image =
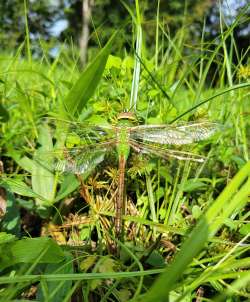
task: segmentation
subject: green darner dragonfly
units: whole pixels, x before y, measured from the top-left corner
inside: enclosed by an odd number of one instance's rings
[[[138,153],[147,154],[160,157],[165,159],[174,158],[181,160],[189,160],[199,162],[203,162],[205,157],[188,152],[177,150],[167,149],[165,145],[184,145],[206,139],[212,135],[218,127],[217,123],[203,122],[193,122],[177,125],[138,125],[138,121],[134,113],[130,112],[123,112],[118,115],[116,124],[99,126],[82,125],[78,123],[70,123],[65,122],[67,130],[66,140],[73,142],[73,146],[69,147],[65,147],[64,151],[60,153],[61,158],[57,158],[54,164],[54,170],[62,172],[68,172],[76,174],[81,174],[86,172],[90,166],[95,166],[104,160],[105,154],[111,150],[116,150],[118,157],[118,184],[115,209],[115,218],[114,222],[116,235],[120,238],[122,231],[122,219],[124,203],[125,170],[127,161],[131,151],[131,149]]]

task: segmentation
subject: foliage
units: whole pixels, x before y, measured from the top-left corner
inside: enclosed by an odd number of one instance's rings
[[[11,1],[1,1],[0,6],[0,20],[1,34],[0,38],[1,42],[1,49],[4,50],[14,49],[14,48],[25,40],[25,7],[24,5],[25,1],[9,0]],[[57,20],[61,18],[61,12],[60,14],[61,7],[52,3],[55,1],[29,1],[27,0],[26,3],[28,10],[28,18],[29,28],[30,34],[35,41],[41,39],[46,40],[51,39],[51,25]]]
[[[156,25],[159,19],[166,32],[170,33],[174,36],[177,36],[179,30],[184,23],[186,27],[185,37],[190,41],[198,42],[204,25],[204,19],[206,19],[205,30],[207,34],[206,38],[208,42],[221,33],[220,22],[220,12],[222,9],[225,14],[225,27],[231,25],[232,21],[236,16],[241,14],[243,8],[245,12],[245,21],[238,24],[234,37],[237,42],[239,51],[246,50],[248,46],[249,30],[246,25],[249,18],[249,11],[247,8],[247,0],[237,1],[230,6],[226,0],[219,2],[208,0],[195,0],[183,1],[173,0],[169,1],[144,1],[140,3],[143,14],[143,30],[148,33],[145,38],[147,45],[148,51],[155,51],[150,47],[156,42]],[[40,50],[40,43],[46,48],[50,50],[49,55],[53,56],[55,52],[60,45],[59,41],[64,44],[66,40],[69,45],[73,41],[78,44],[82,29],[82,0],[59,1],[38,1],[26,0],[27,11],[27,15],[29,30],[32,41],[32,52],[37,55],[41,55]],[[118,29],[130,21],[127,7],[133,7],[133,3],[130,1],[119,2],[111,0],[97,0],[92,2],[92,20],[90,25],[90,30],[92,34],[90,38],[90,58],[96,53],[96,49],[107,42],[112,33],[114,28]],[[0,26],[2,30],[0,38],[2,49],[13,49],[25,40],[25,14],[24,5],[25,1],[10,0],[0,2]],[[114,46],[114,51],[121,56],[125,48],[130,51],[130,38],[133,33],[133,29],[126,27],[125,31],[121,32],[122,37]],[[156,19],[156,15],[158,8],[158,2],[159,2],[159,13]],[[60,27],[63,22],[66,26]]]
[[[232,33],[241,23],[241,15],[214,40],[204,44],[205,37],[197,44],[193,44],[186,29],[189,22],[180,26],[174,35],[165,31],[160,20],[158,24],[158,42],[148,51],[146,39],[142,39],[141,74],[138,90],[137,113],[140,124],[170,123],[181,118],[185,121],[208,119],[223,124],[217,134],[210,139],[191,147],[190,151],[206,156],[206,162],[201,164],[131,155],[127,168],[127,212],[123,219],[126,229],[123,243],[115,239],[113,227],[114,203],[117,186],[116,155],[111,154],[102,165],[94,165],[81,178],[56,172],[48,166],[50,158],[45,158],[43,151],[49,152],[68,143],[77,143],[77,136],[72,136],[70,141],[65,141],[66,122],[65,107],[69,118],[76,123],[82,122],[86,125],[104,125],[115,122],[117,114],[128,106],[133,75],[133,53],[115,54],[108,56],[115,42],[113,36],[83,72],[78,69],[78,59],[66,49],[62,48],[57,58],[51,63],[47,49],[39,49],[43,56],[40,60],[23,58],[23,44],[17,49],[14,57],[2,54],[0,79],[1,103],[9,118],[1,126],[1,177],[0,206],[1,228],[0,239],[1,285],[0,292],[1,300],[30,299],[49,301],[68,301],[72,298],[84,301],[162,301],[167,295],[169,301],[238,301],[249,298],[249,206],[249,135],[250,131],[248,66],[244,62],[247,52],[233,59],[238,50]],[[120,247],[119,257],[113,253],[114,243]],[[48,117],[57,119],[54,123]],[[149,55],[154,48],[154,56]]]

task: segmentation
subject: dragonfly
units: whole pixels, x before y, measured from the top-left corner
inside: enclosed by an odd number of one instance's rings
[[[141,154],[147,154],[151,156],[158,156],[164,159],[174,158],[180,160],[188,160],[198,162],[204,162],[204,156],[184,151],[168,149],[167,145],[174,145],[178,146],[185,145],[207,139],[215,133],[218,127],[217,123],[207,122],[188,122],[177,125],[161,124],[147,124],[140,125],[136,116],[133,112],[128,111],[120,113],[117,117],[116,123],[99,126],[95,125],[87,125],[69,122],[67,126],[67,137],[74,141],[74,146],[65,146],[62,158],[55,161],[54,168],[56,171],[73,173],[78,175],[87,172],[90,166],[94,167],[103,161],[107,152],[111,150],[115,150],[118,158],[118,182],[117,193],[115,203],[115,216],[114,220],[115,232],[117,238],[121,238],[122,234],[123,226],[122,218],[124,210],[125,188],[125,174],[126,166],[131,150]]]

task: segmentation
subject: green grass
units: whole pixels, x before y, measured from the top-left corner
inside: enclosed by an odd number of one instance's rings
[[[77,58],[63,47],[57,59],[51,62],[45,50],[40,60],[31,59],[29,39],[12,55],[1,55],[0,86],[3,106],[8,112],[9,120],[1,125],[1,160],[4,166],[0,184],[5,188],[7,208],[1,222],[0,245],[0,295],[1,301],[25,300],[32,284],[37,288],[33,298],[37,301],[69,301],[72,295],[83,301],[199,301],[197,297],[201,292],[200,301],[247,301],[249,297],[249,207],[250,179],[249,148],[250,130],[249,67],[245,59],[249,53],[238,54],[232,31],[244,16],[240,16],[231,26],[222,31],[215,41],[205,42],[204,33],[199,44],[191,44],[185,22],[173,38],[164,28],[158,19],[156,23],[156,46],[152,57],[152,49],[147,49],[145,42],[137,36],[142,55],[136,64],[136,72],[133,77],[134,53],[123,57],[109,56],[115,39],[120,39],[116,33],[84,71],[79,70]],[[128,229],[123,242],[116,242],[122,248],[119,258],[111,253],[114,236],[112,225],[117,179],[117,166],[114,158],[107,158],[106,164],[98,166],[83,177],[87,186],[80,194],[82,187],[75,175],[56,175],[36,165],[34,151],[39,147],[51,149],[55,140],[63,146],[64,138],[51,133],[49,126],[41,125],[42,118],[46,116],[72,119],[88,123],[101,124],[114,121],[117,114],[129,106],[132,83],[133,87],[132,100],[141,123],[171,123],[178,120],[187,121],[205,118],[220,123],[222,127],[214,137],[192,147],[191,151],[206,156],[207,160],[202,164],[169,160],[139,158],[134,155],[130,157],[127,174],[127,212],[124,218]],[[142,19],[134,23],[136,31]],[[65,229],[55,228],[63,224]],[[137,74],[141,68],[140,81]],[[27,59],[23,56],[26,48]],[[73,246],[74,241],[81,246]],[[52,236],[53,240],[43,236]]]

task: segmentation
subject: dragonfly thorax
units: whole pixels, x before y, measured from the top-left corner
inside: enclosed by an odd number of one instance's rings
[[[124,157],[124,158],[126,161],[129,155],[130,151],[129,139],[130,135],[130,134],[127,128],[128,127],[120,127],[118,131],[117,132],[117,146],[116,146],[119,158],[120,156]]]

